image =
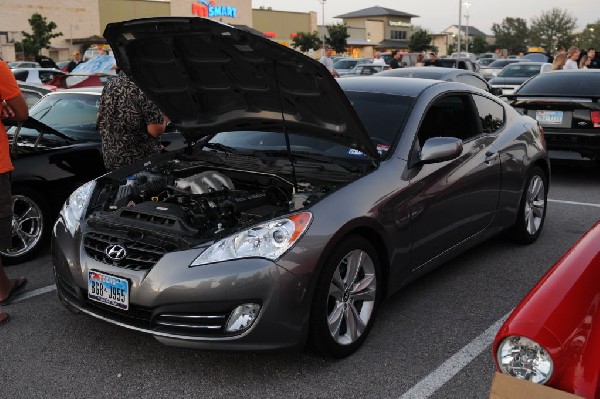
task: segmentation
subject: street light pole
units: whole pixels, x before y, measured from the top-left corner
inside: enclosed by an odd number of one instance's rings
[[[319,0],[322,6],[322,38],[321,36],[322,44],[322,50],[324,56],[325,54],[325,14],[324,9],[326,0]]]
[[[469,16],[470,18],[469,12],[469,8],[471,5],[471,3],[467,2],[465,2],[464,5],[466,9],[466,15],[465,13],[466,23],[466,51],[468,54],[469,50]]]
[[[461,47],[461,41],[462,21],[462,0],[459,0],[459,15],[458,34],[458,46],[457,51],[460,55]]]

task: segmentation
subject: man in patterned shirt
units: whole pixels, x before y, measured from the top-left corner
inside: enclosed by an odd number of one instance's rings
[[[147,158],[160,152],[161,146],[158,138],[165,130],[168,119],[162,114],[160,110],[124,73],[120,73],[116,78],[110,80],[105,86],[101,95],[96,126],[102,137],[102,149],[105,166],[110,171]]]

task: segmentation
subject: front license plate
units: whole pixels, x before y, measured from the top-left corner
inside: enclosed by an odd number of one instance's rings
[[[563,119],[563,111],[546,111],[538,110],[536,113],[536,120],[543,124],[553,124],[551,125],[561,124]]]
[[[124,310],[128,310],[129,304],[129,296],[128,281],[125,279],[102,273],[95,271],[89,271],[88,276],[88,298],[95,301]]]

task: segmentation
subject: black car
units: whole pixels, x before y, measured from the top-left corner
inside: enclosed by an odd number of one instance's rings
[[[13,164],[15,169],[12,173],[13,215],[12,248],[0,252],[3,260],[7,263],[19,263],[32,258],[43,245],[47,244],[51,227],[64,201],[76,188],[106,172],[101,153],[101,138],[95,127],[99,98],[103,87],[88,87],[48,93],[29,110],[30,118],[19,126],[12,127],[8,130]],[[168,148],[183,147],[183,137],[176,131],[161,136],[161,142]]]
[[[462,82],[486,91],[491,93],[491,87],[480,74],[472,71],[461,69],[428,66],[426,67],[422,67],[400,68],[381,72],[376,75],[378,77],[400,77],[409,78],[432,79],[445,81]]]
[[[506,97],[510,104],[521,113],[534,117],[543,128],[551,160],[572,162],[595,163],[600,159],[600,70],[562,70],[537,75],[526,82],[513,95]]]

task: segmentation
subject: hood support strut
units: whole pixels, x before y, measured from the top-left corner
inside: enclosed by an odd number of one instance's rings
[[[286,143],[286,147],[288,152],[289,159],[291,164],[292,180],[294,189],[294,193],[298,193],[298,188],[296,175],[295,164],[296,162],[291,148],[289,135],[286,126],[286,121],[284,113],[282,97],[279,81],[277,74],[276,62],[273,61],[274,74],[277,90],[278,97],[280,105],[282,121],[283,123],[283,131]]]

